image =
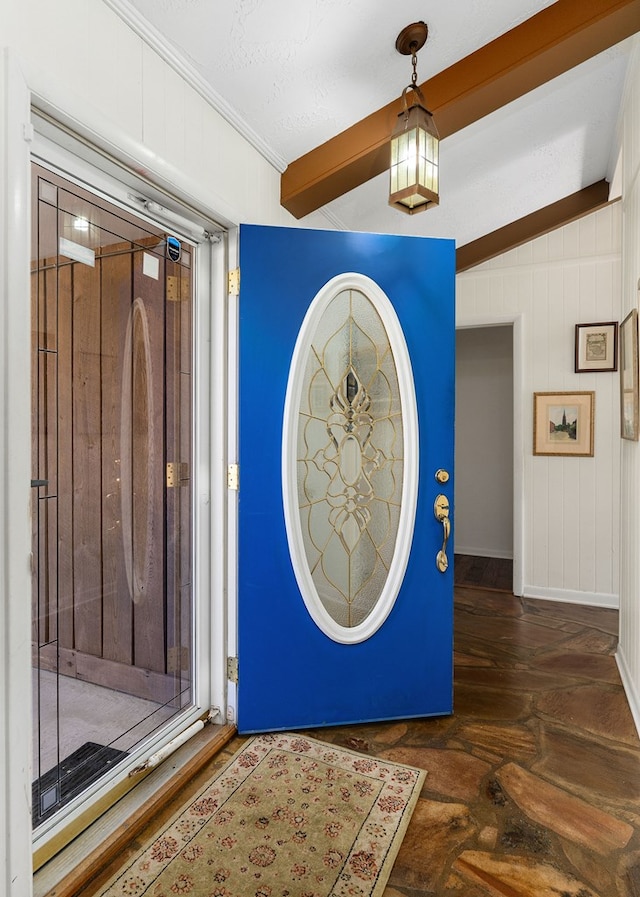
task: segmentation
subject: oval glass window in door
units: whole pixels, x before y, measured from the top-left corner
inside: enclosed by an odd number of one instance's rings
[[[418,476],[418,423],[411,365],[403,333],[390,300],[377,284],[361,274],[344,274],[330,280],[312,301],[299,332],[290,369],[284,414],[282,471],[285,516],[290,553],[298,585],[310,615],[326,635],[341,643],[358,643],[371,636],[387,618],[399,593],[410,550],[415,516]]]

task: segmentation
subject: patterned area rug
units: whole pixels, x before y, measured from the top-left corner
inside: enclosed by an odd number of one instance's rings
[[[173,897],[180,894],[204,897],[381,897],[424,780],[426,772],[407,766],[385,762],[300,735],[278,734],[253,737],[209,783],[124,870],[120,871],[100,893],[104,897]]]

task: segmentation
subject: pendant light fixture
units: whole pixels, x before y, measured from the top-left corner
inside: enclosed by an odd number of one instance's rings
[[[411,82],[402,92],[403,108],[398,117],[398,122],[391,136],[390,194],[389,204],[411,215],[439,204],[439,135],[431,114],[426,107],[424,97],[417,83],[417,52],[427,41],[428,27],[423,21],[404,27],[396,41],[396,50],[403,55],[411,55],[413,70]],[[412,90],[412,102],[408,103],[407,94]]]

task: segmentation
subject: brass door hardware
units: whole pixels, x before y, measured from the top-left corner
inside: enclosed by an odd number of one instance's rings
[[[447,544],[450,535],[451,527],[449,516],[449,502],[447,497],[440,493],[436,498],[434,504],[434,514],[437,520],[443,524],[443,544],[441,550],[437,553],[436,560],[436,566],[441,573],[446,572],[449,563],[446,553]]]
[[[168,462],[166,465],[166,484],[167,488],[174,488],[186,485],[189,479],[189,465],[185,462]]]
[[[227,473],[227,485],[229,489],[237,491],[239,490],[239,467],[238,463],[228,464]]]

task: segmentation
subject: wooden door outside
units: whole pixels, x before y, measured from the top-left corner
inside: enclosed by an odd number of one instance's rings
[[[191,252],[187,249],[177,262],[166,257],[166,235],[46,170],[34,167],[34,259],[32,271],[33,375],[34,592],[33,599],[34,665],[162,703],[186,704],[190,697],[191,579],[191,506],[189,472],[191,448]],[[68,229],[85,216],[88,225],[84,233]]]

